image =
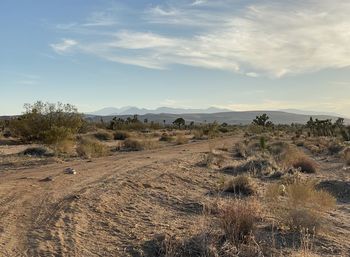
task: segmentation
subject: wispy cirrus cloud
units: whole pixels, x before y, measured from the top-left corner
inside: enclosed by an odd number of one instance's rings
[[[124,63],[157,69],[167,69],[174,64],[186,65],[203,68],[232,71],[254,77],[261,76],[280,77],[291,74],[298,74],[312,72],[330,68],[336,69],[350,66],[350,3],[339,0],[330,1],[324,0],[298,0],[291,2],[281,2],[272,0],[252,2],[242,6],[242,1],[234,0],[219,0],[214,2],[197,0],[190,3],[179,1],[147,8],[134,18],[142,17],[140,22],[144,20],[147,31],[116,27],[116,32],[110,32],[101,37],[82,41],[75,49],[110,61]],[[56,53],[65,53],[78,44],[76,40],[64,40],[59,43],[50,45]]]
[[[50,44],[50,46],[55,52],[59,54],[63,54],[69,52],[72,48],[78,44],[79,43],[75,40],[71,39],[62,39],[61,42],[53,44]]]

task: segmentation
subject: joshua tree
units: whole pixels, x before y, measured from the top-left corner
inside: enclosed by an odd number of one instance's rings
[[[178,126],[179,130],[181,127],[181,126],[185,126],[185,120],[182,118],[178,118],[172,123],[177,126]]]
[[[267,126],[271,126],[273,125],[271,121],[269,121],[268,122],[269,118],[266,113],[265,113],[260,116],[255,116],[257,117],[253,120],[253,124],[260,126],[267,127]]]

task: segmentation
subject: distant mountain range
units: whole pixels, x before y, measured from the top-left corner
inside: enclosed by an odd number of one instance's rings
[[[204,113],[205,109],[201,112],[191,113],[166,113],[168,112],[160,113],[155,113],[139,114],[139,120],[144,121],[142,120],[147,119],[150,123],[151,121],[161,123],[166,122],[166,124],[171,124],[176,118],[181,117],[185,119],[186,123],[194,122],[198,124],[199,123],[211,123],[215,121],[219,123],[225,122],[229,124],[241,124],[243,125],[250,124],[255,117],[261,115],[265,113],[269,116],[271,121],[276,124],[289,124],[293,123],[304,124],[308,121],[311,116],[315,119],[332,119],[334,122],[339,116],[326,115],[310,115],[291,113],[280,111],[250,111],[236,112],[230,111],[210,113]],[[133,116],[129,114],[130,115],[111,115],[107,116],[87,115],[87,119],[88,118],[92,120],[99,121],[102,119],[108,123],[114,117],[126,119],[128,117]],[[350,124],[350,119],[345,119],[345,124]]]
[[[179,108],[161,107],[153,110],[142,108],[132,107],[114,108],[110,107],[88,114],[84,114],[87,119],[99,122],[102,119],[107,122],[111,120],[115,117],[125,119],[134,115],[135,114],[139,115],[139,120],[143,121],[146,119],[150,122],[154,122],[170,124],[177,118],[181,117],[184,118],[187,124],[191,122],[200,123],[211,123],[215,121],[219,123],[238,124],[247,125],[245,124],[250,124],[255,117],[265,113],[269,116],[271,121],[276,124],[289,124],[293,123],[304,124],[312,117],[315,119],[331,119],[334,121],[339,117],[344,117],[335,113],[325,113],[321,112],[305,111],[293,109],[274,111],[231,111],[227,109],[223,109],[212,107],[205,109],[185,109]],[[344,116],[346,124],[350,125],[350,119],[345,117]],[[9,118],[9,116],[0,116],[0,119],[4,119]]]
[[[171,114],[178,114],[201,113],[209,113],[229,112],[232,110],[213,107],[212,107],[205,109],[192,109],[178,108],[164,107],[160,107],[156,109],[148,109],[129,106],[127,107],[117,108],[113,107],[109,107],[90,113],[87,114],[92,115],[103,116],[122,115],[133,115],[138,114],[136,115],[155,114],[160,114],[164,113]]]

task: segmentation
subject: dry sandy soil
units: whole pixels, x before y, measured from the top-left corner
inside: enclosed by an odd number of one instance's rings
[[[218,183],[224,174],[197,164],[203,159],[203,154],[209,151],[209,141],[201,141],[179,146],[171,146],[159,149],[139,152],[117,153],[112,156],[95,159],[91,161],[77,160],[66,162],[32,166],[27,168],[9,169],[0,172],[0,256],[94,256],[152,256],[152,240],[159,235],[166,233],[186,236],[201,218],[203,205],[211,198],[209,193]],[[326,256],[350,256],[350,190],[347,194],[344,190],[349,190],[350,178],[350,171],[342,169],[343,165],[339,162],[326,159],[317,159],[322,168],[317,178],[325,181],[324,186],[333,189],[336,182],[344,189],[334,193],[338,194],[337,210],[329,214],[331,225],[329,236],[317,241],[317,253]],[[232,145],[240,139],[232,137],[216,140],[215,146]],[[66,167],[71,167],[78,171],[76,175],[64,174]],[[53,181],[42,181],[49,176],[53,177]]]

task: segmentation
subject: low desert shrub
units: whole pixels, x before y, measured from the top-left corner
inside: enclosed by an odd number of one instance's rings
[[[124,146],[126,150],[131,151],[140,151],[144,149],[143,146],[143,145],[140,140],[132,139],[129,138],[124,141]]]
[[[179,134],[178,136],[177,134],[176,141],[175,139],[177,145],[185,144],[189,142],[189,140],[185,135]]]
[[[315,181],[307,180],[296,180],[295,182],[285,186],[283,185],[274,184],[268,187],[266,193],[266,197],[271,208],[270,209],[278,218],[281,223],[287,226],[292,230],[297,231],[305,230],[306,229],[310,231],[317,231],[321,228],[323,223],[324,213],[334,208],[336,203],[336,199],[332,195],[325,191],[316,189],[316,185]]]
[[[331,142],[328,146],[328,153],[332,155],[338,154],[340,152],[344,149],[344,146],[338,142]]]
[[[277,141],[279,142],[275,142],[270,145],[269,145],[268,149],[271,155],[272,155],[278,160],[280,159],[283,154],[287,151],[288,151],[289,146],[288,143],[281,141]]]
[[[293,167],[297,169],[300,169],[301,172],[306,173],[316,173],[318,168],[318,163],[306,155],[303,151],[300,150],[295,148],[289,147],[287,151],[281,157],[281,161],[282,161],[284,165]]]
[[[81,139],[80,142],[79,142],[76,150],[78,155],[82,157],[87,158],[99,157],[104,156],[108,154],[108,147],[101,143],[96,140],[88,139]]]
[[[204,155],[202,161],[198,164],[201,166],[207,167],[208,168],[212,168],[216,166],[219,167],[221,167],[225,159],[224,159],[223,155],[215,153],[212,151],[211,151]]]
[[[157,148],[159,146],[157,141],[146,139],[140,140],[127,138],[124,142],[124,146],[125,150],[130,151],[139,151],[153,149]]]
[[[224,191],[241,195],[249,196],[250,195],[256,194],[256,185],[250,177],[245,175],[239,175],[226,183],[224,186]]]
[[[30,147],[26,149],[20,154],[31,156],[41,157],[52,156],[53,154],[45,147]]]
[[[124,131],[116,131],[114,134],[114,140],[124,140],[130,137],[130,134],[128,132]]]
[[[235,157],[242,158],[246,158],[247,156],[247,147],[242,143],[236,143],[233,150],[234,154]]]
[[[267,157],[263,157],[251,158],[249,159],[245,162],[237,166],[233,167],[233,171],[236,172],[240,173],[244,172],[248,172],[253,175],[259,176],[264,175],[268,175],[275,171],[279,169],[279,168],[275,161],[270,157],[266,156]],[[228,169],[230,168],[229,166]]]
[[[257,223],[262,217],[262,209],[260,205],[256,200],[250,199],[248,200],[236,199],[228,202],[221,207],[219,213],[219,217],[220,227],[224,233],[227,240],[236,243],[234,244],[239,244],[249,239],[251,235],[255,233]]]
[[[25,105],[26,111],[24,114],[10,121],[9,127],[14,134],[16,136],[25,142],[38,142],[50,145],[57,145],[60,141],[70,139],[79,131],[83,123],[83,119],[82,115],[78,113],[76,108],[68,103],[64,105],[60,103],[55,104],[45,103],[39,101],[32,105],[27,104]]]
[[[306,156],[300,156],[292,162],[292,165],[293,167],[298,169],[299,168],[301,172],[306,173],[316,173],[317,171],[317,163],[313,160]]]
[[[197,129],[193,131],[193,139],[197,140],[201,140],[204,139],[204,131],[201,129]]]
[[[99,131],[93,134],[93,136],[97,139],[101,141],[106,141],[111,140],[113,139],[113,135],[109,132],[105,131]]]
[[[327,192],[322,190],[316,190],[316,182],[311,180],[302,181],[301,180],[286,186],[286,192],[288,196],[289,201],[293,206],[304,205],[311,205],[313,209],[320,211],[325,211],[330,209],[335,206],[335,198]]]
[[[320,229],[322,221],[321,216],[320,214],[311,209],[305,208],[300,208],[296,209],[291,209],[287,212],[285,217],[284,217],[286,225],[292,230],[299,232],[300,231],[305,230],[312,231],[316,231]]]
[[[347,148],[344,152],[344,160],[346,165],[350,165],[350,148]]]
[[[159,141],[170,142],[172,142],[174,139],[172,136],[166,133],[163,133],[160,138]]]

